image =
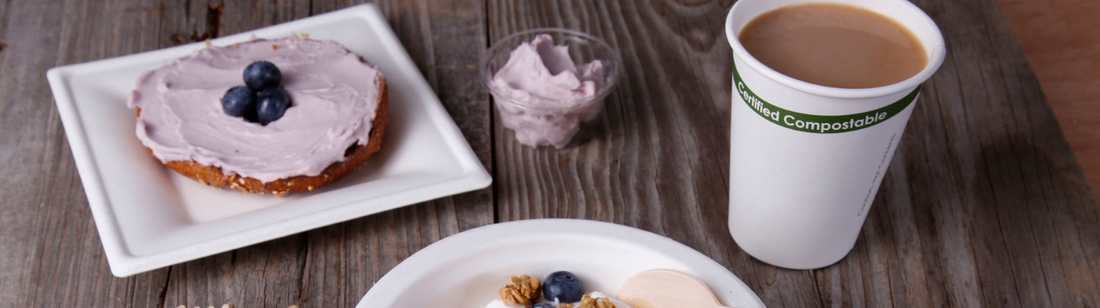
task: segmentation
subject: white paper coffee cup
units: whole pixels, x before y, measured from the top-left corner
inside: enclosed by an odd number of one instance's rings
[[[922,85],[940,66],[946,53],[943,37],[935,23],[915,5],[903,0],[740,0],[733,7],[726,19],[726,35],[733,49],[734,69],[731,133],[729,229],[734,239],[743,250],[761,261],[784,268],[809,269],[825,267],[842,259],[851,250],[907,123]],[[737,39],[740,31],[757,16],[784,6],[808,2],[825,2],[853,5],[883,14],[909,29],[923,44],[930,58],[925,68],[913,77],[895,84],[872,88],[852,89],[821,86],[794,79],[767,67],[750,55]]]

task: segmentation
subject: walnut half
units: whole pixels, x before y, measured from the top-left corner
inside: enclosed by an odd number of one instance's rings
[[[529,306],[533,304],[533,299],[537,299],[540,294],[541,288],[541,284],[540,279],[526,275],[512,276],[508,284],[499,290],[499,294],[503,302],[507,305],[516,305]]]
[[[607,297],[593,298],[587,294],[582,297],[581,302],[576,308],[614,308],[616,307]]]

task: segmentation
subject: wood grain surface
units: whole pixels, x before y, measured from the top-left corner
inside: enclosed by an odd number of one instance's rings
[[[733,1],[550,1],[392,0],[375,2],[482,162],[495,177],[490,188],[401,208],[124,278],[112,277],[44,72],[52,67],[148,51],[259,28],[357,4],[343,1],[162,1],[0,0],[0,193],[0,307],[289,307],[353,307],[377,280],[414,252],[449,235],[495,222],[548,217],[566,217],[610,221],[662,234],[702,252],[738,275],[771,307],[1100,307],[1100,207],[1012,30],[994,0],[914,0],[940,25],[950,52],[938,73],[928,81],[855,247],[847,258],[825,269],[802,271],[780,269],[757,261],[739,249],[727,230],[731,51],[721,26]],[[509,33],[537,27],[565,27],[599,36],[622,53],[626,74],[609,97],[591,141],[563,150],[522,147],[499,121],[486,90],[476,81],[478,52]]]
[[[1055,0],[1045,1],[1023,0],[997,0],[1016,34],[1054,112],[1090,183],[1100,183],[1100,120],[1100,109],[1096,106],[1100,96],[1100,31],[1096,31],[1100,26],[1100,2],[1087,0]]]

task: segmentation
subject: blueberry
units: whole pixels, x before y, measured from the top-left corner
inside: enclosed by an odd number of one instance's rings
[[[256,61],[247,66],[243,73],[243,78],[247,86],[258,91],[270,87],[278,87],[281,82],[281,71],[273,63],[266,61]]]
[[[256,95],[258,100],[256,112],[257,116],[257,120],[260,124],[265,125],[282,117],[286,109],[291,106],[289,95],[280,87],[270,87],[262,90]]]
[[[553,305],[553,304],[545,302],[543,303],[537,304],[529,308],[558,308]]]
[[[584,285],[576,275],[567,271],[558,271],[548,275],[544,281],[543,287],[545,300],[552,302],[556,300],[561,303],[571,303],[580,301],[585,292]]]
[[[248,87],[244,86],[237,86],[228,90],[222,98],[221,100],[223,107],[225,113],[231,116],[244,118],[247,115],[255,112],[255,105],[256,97],[255,92]]]

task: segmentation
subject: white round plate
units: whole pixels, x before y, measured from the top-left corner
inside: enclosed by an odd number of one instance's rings
[[[524,274],[541,278],[556,270],[568,270],[580,277],[588,291],[598,291],[611,295],[617,294],[619,285],[631,276],[645,270],[659,268],[677,270],[696,277],[708,285],[724,306],[743,308],[765,307],[759,298],[737,277],[720,264],[691,248],[666,237],[635,228],[604,222],[569,219],[540,219],[499,223],[462,232],[439,241],[414,254],[391,270],[372,287],[358,304],[358,308],[451,307],[466,308],[481,308],[498,297],[498,290],[507,283],[510,276]]]

